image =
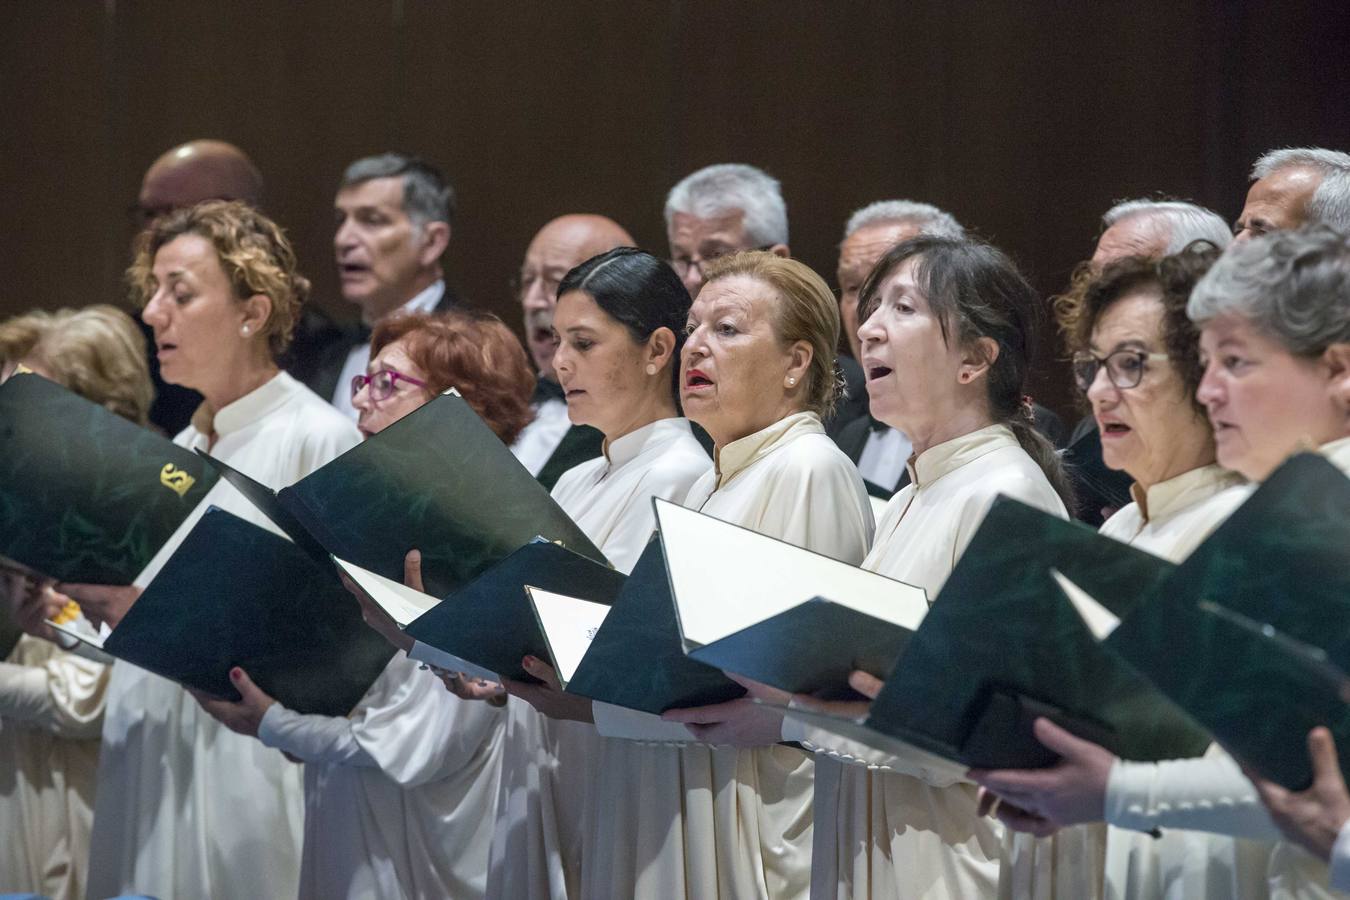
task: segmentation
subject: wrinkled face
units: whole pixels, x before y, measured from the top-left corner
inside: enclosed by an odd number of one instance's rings
[[[557,304],[557,290],[566,273],[593,255],[583,240],[584,234],[574,227],[564,227],[554,223],[539,232],[528,247],[519,276],[520,296],[528,349],[540,377],[557,381],[553,360],[558,343],[553,321]]]
[[[691,296],[696,298],[704,283],[706,265],[719,257],[754,248],[745,228],[743,210],[735,210],[725,214],[704,218],[681,212],[674,213],[668,235],[671,262]]]
[[[430,400],[432,396],[428,389],[395,377],[392,392],[387,398],[376,400],[372,395],[372,385],[368,383],[353,395],[353,405],[359,412],[358,426],[365,439],[412,412]],[[405,338],[387,344],[369,363],[366,372],[369,377],[383,371],[401,374],[425,383],[428,374],[409,359]]]
[[[944,339],[940,320],[914,278],[917,259],[912,258],[904,261],[882,284],[878,306],[858,329],[861,351],[860,363],[865,373],[871,413],[878,419],[908,434],[918,433],[923,423],[957,409],[959,377],[963,359],[962,350]]]
[[[201,390],[228,365],[228,352],[238,349],[246,339],[240,332],[246,313],[235,294],[214,247],[209,240],[197,234],[184,234],[165,244],[156,252],[152,266],[153,292],[141,314],[143,321],[152,328],[162,378],[165,382]]]
[[[846,238],[841,245],[837,271],[837,281],[840,294],[841,327],[848,340],[851,352],[855,360],[861,358],[861,345],[858,335],[858,294],[867,276],[880,258],[895,245],[920,233],[920,229],[913,224],[903,223],[880,223],[860,228]]]
[[[1206,369],[1197,395],[1207,410],[1213,429],[1219,463],[1255,481],[1262,480],[1303,444],[1319,446],[1344,435],[1346,412],[1337,405],[1334,379],[1323,362],[1293,356],[1278,342],[1257,329],[1245,317],[1229,314],[1206,322],[1201,331],[1200,354]]]
[[[1144,486],[1150,486],[1192,468],[1190,456],[1192,447],[1205,442],[1206,423],[1195,411],[1179,377],[1168,360],[1144,358],[1123,353],[1112,361],[1118,369],[1139,377],[1137,386],[1124,388],[1112,383],[1107,365],[1100,366],[1086,393],[1100,431],[1103,458],[1108,468],[1123,470]],[[1148,288],[1121,297],[1100,315],[1091,335],[1089,351],[1100,360],[1120,351],[1137,351],[1144,354],[1165,354],[1162,332],[1164,309],[1158,289]]]
[[[360,306],[365,320],[372,323],[410,300],[416,293],[415,286],[422,268],[422,230],[415,225],[403,209],[403,181],[401,176],[371,179],[339,190],[335,202],[335,251],[342,292],[345,299]]]
[[[1094,268],[1100,269],[1109,263],[1128,256],[1141,256],[1149,258],[1159,258],[1165,255],[1170,238],[1170,228],[1152,215],[1136,214],[1120,220],[1106,230],[1099,239],[1090,263]]]
[[[1249,190],[1244,207],[1236,224],[1235,241],[1244,241],[1267,232],[1297,228],[1306,221],[1308,204],[1323,177],[1316,169],[1296,165],[1282,168],[1253,183]]]
[[[558,381],[564,391],[570,420],[575,424],[593,426],[608,436],[624,435],[646,397],[646,386],[654,376],[664,385],[669,386],[669,369],[650,376],[645,373],[646,361],[642,344],[638,343],[627,328],[600,308],[589,295],[581,291],[571,291],[559,299],[553,322],[560,341],[553,362]]]
[[[779,299],[771,287],[747,276],[732,276],[715,281],[701,291],[691,307],[687,328],[688,336],[681,355],[681,399],[686,416],[703,427],[719,447],[760,430],[777,421],[788,390],[784,382],[792,365],[792,350],[784,346],[776,333],[775,320]]]

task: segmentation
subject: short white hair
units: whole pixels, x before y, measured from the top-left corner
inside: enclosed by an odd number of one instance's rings
[[[672,188],[665,203],[664,214],[668,233],[673,227],[674,214],[678,212],[702,218],[721,216],[739,211],[744,214],[744,227],[753,246],[764,247],[788,243],[787,212],[779,181],[756,167],[744,164],[714,164],[701,169],[686,177]]]
[[[848,220],[844,232],[845,240],[859,230],[868,226],[880,224],[915,224],[924,235],[959,239],[965,237],[965,230],[952,215],[931,204],[899,199],[877,201],[855,211]]]
[[[1132,199],[1118,202],[1102,216],[1103,231],[1124,220],[1138,216],[1147,216],[1168,229],[1168,239],[1163,255],[1177,254],[1196,240],[1205,240],[1221,251],[1231,243],[1233,236],[1230,227],[1223,218],[1213,211],[1190,202],[1175,200]]]
[[[1308,222],[1326,225],[1344,234],[1350,234],[1350,154],[1322,148],[1284,148],[1268,152],[1258,159],[1251,170],[1251,180],[1256,181],[1290,166],[1304,166],[1320,170],[1323,180],[1315,190],[1308,206]]]

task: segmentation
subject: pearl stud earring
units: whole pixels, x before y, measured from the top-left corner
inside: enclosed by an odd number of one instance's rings
[[[646,374],[651,375],[655,375],[657,371],[657,368],[655,364],[648,364],[646,367]]]
[[[246,336],[250,333],[250,328],[247,324],[241,327],[241,335]]]

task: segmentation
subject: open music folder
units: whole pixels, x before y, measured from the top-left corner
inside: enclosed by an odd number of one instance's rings
[[[607,606],[619,592],[626,578],[611,568],[553,543],[537,540],[520,547],[442,601],[339,559],[334,560],[370,597],[385,608],[409,636],[417,640],[409,657],[438,667],[492,680],[509,679],[535,681],[520,665],[525,654],[553,661],[527,592],[529,586],[579,596]]]
[[[194,454],[34,373],[19,372],[0,385],[0,555],[60,582],[130,585],[217,481],[216,473]]]
[[[1350,572],[1350,479],[1319,454],[1300,454],[1281,466],[1160,585],[1153,599],[1122,617],[1118,628],[1104,627],[1106,645],[1206,728],[1232,754],[1262,774],[1292,790],[1304,790],[1313,780],[1306,742],[1308,731],[1321,724],[1333,731],[1343,771],[1350,771]],[[1095,601],[1097,592],[1080,585]]]
[[[388,579],[402,581],[406,552],[418,548],[422,555],[422,575],[428,595],[444,597],[538,535],[605,565],[603,555],[459,395],[452,391],[439,396],[283,490],[274,492],[216,459],[207,460],[300,546],[327,566],[329,554]]]
[[[1061,577],[1082,586],[1116,616],[1136,608],[1176,568],[1173,564],[1006,497],[994,504],[886,680],[863,725],[868,729],[970,768],[1032,768],[1052,764],[1057,757],[1035,739],[1031,725],[1042,715],[1128,759],[1151,760],[1200,755],[1209,742],[1202,729],[1137,673],[1101,647],[1060,585]],[[813,716],[813,725],[830,730],[827,717]],[[858,722],[840,728],[854,733]]]
[[[259,687],[287,707],[302,712],[344,717],[351,711],[392,657],[394,649],[363,622],[359,604],[342,586],[331,569],[323,569],[287,538],[214,507],[208,509],[102,645],[108,654],[184,685],[227,700],[239,698],[227,675],[233,666],[241,666]]]

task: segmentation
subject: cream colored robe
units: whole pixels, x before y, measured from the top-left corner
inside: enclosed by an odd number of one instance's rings
[[[817,751],[816,838],[812,880],[812,900],[880,897],[963,898],[993,897],[999,889],[1001,828],[994,819],[976,817],[977,794],[974,784],[936,777],[918,761],[892,757],[787,720],[784,737],[803,741]],[[1065,506],[1035,462],[1022,450],[1010,428],[996,424],[932,447],[909,463],[911,482],[890,500],[863,568],[924,588],[931,600],[935,598],[997,496],[1003,494],[1062,517]]]
[[[232,733],[206,714],[184,688],[126,663],[114,663],[108,689],[90,858],[89,897],[101,898],[122,893],[144,893],[164,898],[246,897],[292,897],[298,888],[303,812],[302,769],[253,739]],[[220,438],[210,453],[274,489],[289,485],[360,441],[354,424],[284,372],[266,384],[215,413],[214,428]],[[249,501],[222,480],[213,488],[136,581],[142,587],[149,583],[208,506],[215,505],[265,527],[273,527]],[[208,437],[192,425],[174,439],[182,447],[207,449]]]
[[[23,635],[0,667],[0,890],[29,891],[61,900],[76,900],[84,895],[102,719],[109,668],[66,652],[45,640]]]
[[[596,817],[607,817],[610,811],[596,800],[595,777],[599,765],[612,773],[640,769],[643,748],[615,746],[599,737],[592,725],[547,719],[513,696],[507,704],[507,735],[488,887],[489,897],[561,900],[581,897],[622,896],[624,892],[602,893],[581,887],[590,860]],[[693,435],[687,419],[662,419],[606,445],[603,456],[583,463],[563,474],[552,491],[553,497],[620,572],[630,571],[648,542],[655,527],[652,497],[684,504],[691,487],[711,466],[711,461]]]
[[[1107,822],[1135,829],[1162,828],[1165,836],[1157,841],[1113,828],[1108,841],[1107,899],[1179,897],[1216,898],[1313,898],[1346,896],[1329,890],[1327,865],[1281,839],[1251,784],[1231,757],[1215,746],[1201,759],[1148,763],[1117,762],[1111,774],[1106,801]],[[1210,521],[1196,520],[1196,533],[1178,538],[1183,549],[1174,555],[1139,541],[1138,546],[1177,559],[1183,558],[1246,498],[1245,489],[1215,497]],[[1319,451],[1342,470],[1350,474],[1350,437],[1325,444]],[[1103,525],[1103,534],[1116,520],[1120,514]]]
[[[634,767],[601,772],[598,793],[602,814],[595,851],[598,871],[587,879],[586,897],[737,898],[802,898],[810,888],[813,764],[809,755],[782,745],[752,749],[719,748],[693,743],[684,726],[598,703],[593,706],[600,733],[636,741],[686,743],[662,746],[649,743],[633,753]],[[858,471],[825,435],[817,416],[799,412],[719,450],[718,467],[690,491],[690,504],[711,515],[855,565],[862,561],[873,533],[872,509]]]

